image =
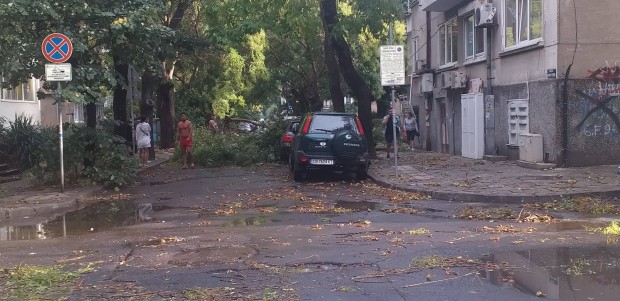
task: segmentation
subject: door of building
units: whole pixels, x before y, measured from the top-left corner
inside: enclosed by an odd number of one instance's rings
[[[462,130],[462,156],[475,159],[482,159],[484,155],[484,97],[482,93],[478,93],[474,94],[461,94]]]

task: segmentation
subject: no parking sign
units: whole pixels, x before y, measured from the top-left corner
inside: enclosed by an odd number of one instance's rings
[[[62,34],[58,33],[54,33],[49,35],[43,40],[42,45],[42,52],[45,58],[49,61],[53,63],[62,63],[68,60],[71,56],[73,51],[73,47],[71,42],[69,38]]]

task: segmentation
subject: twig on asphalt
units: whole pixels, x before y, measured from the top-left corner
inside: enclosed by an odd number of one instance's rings
[[[516,220],[518,223],[521,219],[521,217],[524,209],[522,208]]]
[[[450,278],[439,280],[425,282],[408,285],[401,287],[403,288],[407,288],[419,286],[429,284],[444,282],[446,281],[453,280],[465,277],[476,274],[478,272],[472,272],[467,274],[466,274]]]

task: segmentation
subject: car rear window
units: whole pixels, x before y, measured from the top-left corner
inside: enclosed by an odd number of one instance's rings
[[[352,116],[332,115],[314,115],[310,127],[309,132],[314,133],[334,133],[343,130],[351,130],[357,133],[358,131],[357,126],[355,120]]]

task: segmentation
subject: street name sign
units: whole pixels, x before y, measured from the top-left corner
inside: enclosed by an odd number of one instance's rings
[[[386,45],[380,47],[381,82],[383,86],[390,86],[405,85],[405,70],[404,49],[404,45]]]

